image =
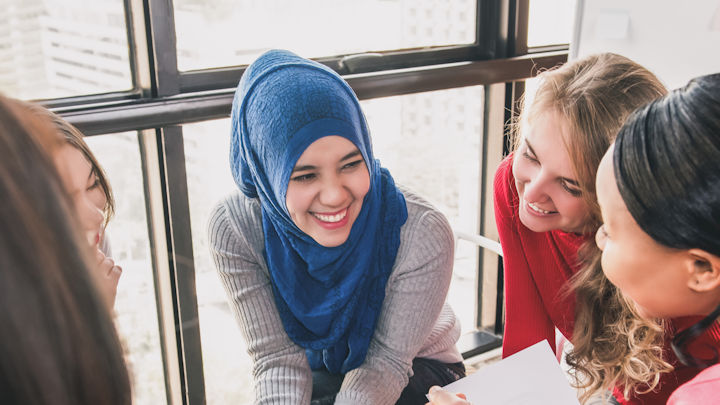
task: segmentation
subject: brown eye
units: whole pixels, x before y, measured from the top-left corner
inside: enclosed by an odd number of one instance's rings
[[[296,176],[291,178],[291,181],[302,182],[308,182],[314,179],[316,174],[312,173],[308,173],[310,174],[305,174]]]

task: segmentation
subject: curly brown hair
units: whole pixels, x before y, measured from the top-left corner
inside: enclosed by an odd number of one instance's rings
[[[563,141],[569,156],[583,200],[588,208],[588,218],[581,232],[586,233],[596,232],[602,221],[595,188],[595,177],[599,163],[626,119],[634,110],[666,94],[667,90],[654,74],[642,66],[623,56],[611,53],[601,53],[575,60],[539,74],[540,82],[532,102],[522,108],[513,125],[515,148],[521,141],[520,135],[524,125],[531,125],[536,117],[551,112],[557,113],[567,124],[569,131]],[[576,295],[577,299],[572,353],[568,357],[568,362],[574,369],[578,379],[576,385],[584,390],[580,400],[585,401],[597,392],[620,385],[626,394],[654,389],[661,374],[672,369],[662,356],[664,334],[662,324],[641,319],[633,307],[605,277],[600,266],[601,253],[593,241],[589,241],[579,250],[580,269],[562,293]]]
[[[582,391],[579,401],[583,403],[595,394],[603,392],[619,386],[626,398],[634,394],[642,394],[654,390],[659,382],[661,373],[671,372],[673,368],[663,357],[663,346],[665,334],[665,323],[661,320],[650,320],[642,318],[636,311],[635,306],[604,276],[600,263],[600,251],[594,243],[584,246],[578,254],[586,263],[570,282],[570,291],[574,291],[577,300],[573,338],[574,349],[566,356],[567,364],[573,369],[574,385]]]

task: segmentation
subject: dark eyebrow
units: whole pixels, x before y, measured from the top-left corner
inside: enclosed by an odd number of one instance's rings
[[[304,165],[302,166],[297,166],[293,168],[292,173],[300,171],[308,171],[316,169],[316,167],[312,165]],[[360,155],[360,151],[356,148],[355,150],[347,154],[340,159],[340,162],[342,162],[352,158],[356,156]]]
[[[356,149],[355,151],[351,152],[346,155],[340,160],[341,162],[352,158],[358,155],[360,155],[360,151]]]

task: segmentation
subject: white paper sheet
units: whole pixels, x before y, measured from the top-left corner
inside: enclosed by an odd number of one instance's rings
[[[472,404],[514,405],[545,405],[549,404],[558,405],[579,405],[576,392],[570,385],[565,375],[546,341],[542,341],[496,363],[483,367],[467,377],[450,384],[442,388],[454,393],[464,393]]]

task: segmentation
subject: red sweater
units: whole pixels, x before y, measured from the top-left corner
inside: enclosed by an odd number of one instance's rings
[[[506,313],[503,346],[503,357],[509,356],[545,338],[555,351],[555,328],[571,340],[574,322],[575,298],[573,294],[564,294],[567,288],[566,283],[578,269],[577,252],[584,242],[591,240],[594,235],[580,235],[557,230],[539,233],[531,231],[520,222],[518,215],[519,199],[512,172],[512,153],[500,165],[495,175],[494,188],[495,218],[504,255]],[[626,401],[615,391],[622,404],[664,404],[675,389],[696,375],[701,370],[680,365],[667,344],[667,359],[677,368],[673,373],[663,374],[659,390]],[[705,334],[697,344],[705,343],[720,349],[720,326],[717,322],[710,332]],[[673,320],[674,329],[680,330],[691,325],[698,318]]]

